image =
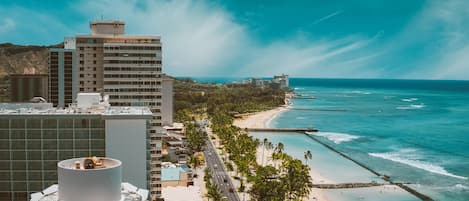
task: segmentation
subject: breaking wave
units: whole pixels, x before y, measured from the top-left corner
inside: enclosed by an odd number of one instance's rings
[[[413,102],[418,100],[418,98],[409,98],[407,99],[401,99],[402,101],[407,102]]]
[[[360,138],[360,136],[357,136],[344,133],[325,132],[324,132],[316,132],[318,133],[314,133],[314,136],[315,135],[324,137],[331,141],[332,141],[336,144],[341,144],[339,143],[351,141],[355,139]],[[307,133],[309,134],[313,134],[313,133]]]
[[[369,155],[375,157],[380,158],[407,165],[416,168],[427,171],[433,173],[451,177],[461,179],[467,179],[467,177],[457,175],[450,173],[442,167],[438,165],[423,161],[419,160],[420,157],[416,156],[415,151],[414,149],[405,149],[398,151],[394,152],[378,153],[369,153]]]
[[[422,103],[423,104],[412,104],[408,106],[400,106],[396,107],[396,109],[401,110],[414,110],[421,109],[425,107],[426,106]]]
[[[361,94],[368,95],[372,93],[370,92],[364,91],[360,91],[357,90],[353,91],[346,91],[345,93],[357,94]]]

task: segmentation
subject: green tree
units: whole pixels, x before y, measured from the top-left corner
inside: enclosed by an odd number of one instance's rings
[[[268,165],[266,166],[262,166],[257,168],[256,172],[256,176],[254,178],[253,184],[248,192],[252,200],[257,201],[283,201],[286,193],[285,189],[281,181],[278,177],[279,172],[275,167]]]
[[[312,179],[309,173],[309,167],[303,164],[300,160],[296,159],[292,159],[291,157],[286,157],[283,161],[281,168],[282,174],[281,181],[284,185],[285,192],[285,200],[300,200],[305,197],[309,195],[312,187]]]
[[[207,189],[207,193],[206,195],[207,197],[212,199],[214,201],[220,201],[224,200],[222,198],[223,196],[220,190],[217,185],[211,185],[210,188]]]

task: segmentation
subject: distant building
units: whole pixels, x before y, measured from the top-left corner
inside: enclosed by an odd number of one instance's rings
[[[77,92],[77,60],[75,56],[75,49],[54,48],[50,48],[49,51],[49,92],[48,101],[52,103],[54,107],[58,107],[62,108],[67,107],[75,100]]]
[[[284,74],[280,75],[277,75],[273,77],[274,78],[270,80],[258,78],[251,78],[247,81],[243,81],[243,83],[249,83],[261,88],[269,87],[278,88],[284,89],[289,87],[289,76]]]
[[[40,192],[32,193],[30,201],[120,201],[146,201],[148,197],[148,190],[139,188],[127,182],[122,183],[122,162],[118,160],[110,158],[105,158],[89,157],[87,158],[74,158],[61,161],[57,164],[58,174],[58,184],[54,184]]]
[[[46,99],[48,98],[48,74],[9,74],[10,80],[10,102],[29,102],[32,98],[37,97],[42,97]]]
[[[0,104],[0,200],[23,201],[28,200],[28,195],[33,192],[38,192],[47,187],[57,183],[57,162],[68,158],[96,156],[117,158],[125,164],[122,168],[122,177],[124,181],[129,182],[141,188],[148,188],[151,184],[147,179],[152,171],[162,172],[159,164],[151,163],[151,155],[161,157],[161,152],[151,148],[148,136],[152,114],[147,107],[110,107],[106,102],[106,96],[103,101],[98,94],[78,94],[77,103],[66,109],[54,108],[51,103],[24,103],[20,104],[8,103]]]
[[[289,87],[289,76],[284,74],[280,75],[278,75],[274,76],[272,82],[274,83],[278,83],[281,89],[284,89]]]

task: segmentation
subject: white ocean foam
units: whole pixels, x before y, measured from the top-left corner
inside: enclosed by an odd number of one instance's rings
[[[451,177],[461,179],[467,179],[467,177],[457,175],[450,173],[447,171],[442,167],[438,165],[423,161],[419,160],[417,156],[415,154],[415,150],[411,149],[404,149],[396,152],[378,153],[369,153],[369,155],[375,157],[384,159],[400,163],[411,166],[412,167],[424,170],[430,172]]]
[[[418,100],[418,98],[409,98],[407,99],[401,99],[402,101],[407,102],[413,102]]]
[[[354,91],[346,91],[345,93],[359,94],[368,95],[372,93],[370,92],[364,91],[360,91],[356,90]]]
[[[396,107],[396,109],[403,110],[415,110],[424,108],[426,106],[422,103],[420,104],[412,104],[408,106],[400,106]]]
[[[360,136],[357,136],[344,133],[325,132],[318,132],[316,133],[307,133],[309,134],[313,134],[315,135],[324,137],[331,141],[332,141],[336,144],[341,144],[339,143],[351,141],[355,139],[360,138]]]
[[[454,188],[458,190],[469,191],[469,186],[466,186],[462,184],[458,184],[454,185]]]

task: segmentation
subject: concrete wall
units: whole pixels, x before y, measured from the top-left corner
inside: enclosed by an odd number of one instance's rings
[[[122,181],[131,183],[137,186],[137,187],[147,189],[147,176],[146,178],[147,170],[146,168],[147,162],[146,158],[147,154],[147,144],[146,140],[147,132],[147,120],[143,119],[132,120],[124,119],[107,119],[105,124],[106,137],[105,135],[106,143],[105,145],[106,149],[106,157],[114,158],[120,160],[122,163]]]
[[[169,78],[165,77],[163,78],[162,87],[162,106],[161,110],[162,114],[162,125],[165,126],[172,126],[173,122],[173,80]]]

